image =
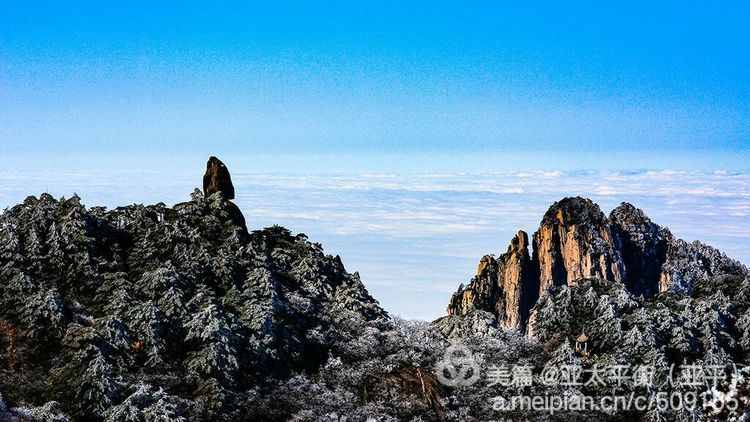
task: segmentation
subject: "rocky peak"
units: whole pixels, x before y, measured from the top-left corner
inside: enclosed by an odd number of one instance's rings
[[[221,192],[225,199],[231,200],[235,198],[235,192],[228,169],[222,161],[212,155],[208,160],[206,171],[203,177],[203,187],[204,195],[208,197],[217,192]]]
[[[473,278],[468,286],[461,284],[456,292],[452,296],[447,309],[449,315],[457,315],[461,316],[469,314],[472,310],[477,309],[490,310],[497,306],[499,302],[499,286],[497,278],[498,273],[497,266],[497,261],[492,255],[486,255],[480,259],[475,277]]]
[[[612,211],[609,218],[589,199],[576,197],[564,199],[553,204],[544,215],[539,228],[533,237],[533,255],[528,254],[529,237],[522,230],[513,238],[506,252],[496,259],[488,254],[480,262],[477,274],[466,287],[462,286],[453,296],[448,308],[449,315],[467,315],[477,310],[493,313],[502,328],[525,330],[535,317],[533,309],[538,299],[555,286],[574,286],[582,280],[597,279],[607,282],[622,282],[629,292],[637,296],[650,297],[666,291],[690,293],[696,284],[708,279],[735,275],[746,278],[748,271],[741,263],[730,259],[718,251],[698,242],[688,243],[673,237],[670,231],[652,222],[643,211],[628,203],[623,203]]]
[[[528,248],[529,240],[528,235],[524,230],[519,230],[512,240],[506,253],[524,253],[528,256]]]
[[[666,258],[661,267],[658,284],[659,292],[670,291],[691,294],[699,283],[721,278],[745,278],[750,277],[750,272],[746,266],[740,262],[728,257],[722,252],[698,241],[690,242],[669,237],[666,244]]]
[[[588,199],[577,197],[575,198],[566,198],[552,205],[543,218],[539,229],[534,236],[534,259],[538,262],[540,274],[540,295],[555,285],[574,283],[578,280],[592,277],[616,281],[622,281],[625,269],[607,219],[598,206]]]
[[[613,223],[624,227],[645,228],[656,228],[658,232],[658,226],[653,223],[645,214],[642,210],[627,202],[623,202],[617,207],[611,211],[609,219]]]
[[[537,271],[528,250],[529,239],[527,233],[520,230],[513,239],[506,253],[501,256],[499,268],[499,279],[503,294],[504,304],[503,309],[496,308],[496,312],[503,327],[509,329],[520,329],[525,326],[528,316],[528,312],[536,301],[538,296],[538,280]]]
[[[557,224],[565,226],[589,224],[600,225],[606,223],[606,217],[597,204],[587,198],[577,197],[568,197],[554,203],[547,211],[544,216],[541,223],[542,226],[547,225]]]

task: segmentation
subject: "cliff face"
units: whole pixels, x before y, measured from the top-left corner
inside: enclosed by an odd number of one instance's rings
[[[534,256],[540,270],[540,294],[557,284],[572,284],[581,279],[593,277],[617,281],[621,281],[625,271],[619,248],[612,233],[609,223],[597,205],[588,199],[576,198],[567,198],[551,206],[545,215],[539,229],[534,236]]]
[[[619,243],[624,266],[628,269],[624,282],[631,292],[648,296],[668,290],[670,283],[661,283],[662,273],[667,256],[667,246],[674,241],[670,231],[655,224],[639,209],[630,204],[624,203],[611,212],[610,217],[613,232]]]
[[[475,309],[486,310],[493,313],[502,327],[509,329],[520,329],[525,326],[528,316],[528,311],[536,301],[538,295],[537,274],[528,251],[529,236],[523,231],[519,231],[517,235],[513,238],[506,252],[497,259],[491,256],[485,256],[480,261],[477,272],[469,287],[462,288],[452,298],[448,309],[449,315],[465,315]]]
[[[637,296],[651,297],[659,293],[670,291],[689,293],[698,281],[725,275],[747,275],[747,268],[710,247],[697,242],[689,243],[674,238],[669,230],[656,225],[639,209],[625,202],[612,211],[608,219],[597,205],[587,198],[564,198],[550,207],[533,237],[533,252],[529,258],[527,235],[523,231],[514,237],[506,253],[496,259],[491,256],[482,257],[478,274],[466,287],[462,285],[452,297],[448,307],[448,315],[466,315],[476,309],[493,313],[502,327],[509,329],[528,330],[529,320],[535,319],[532,310],[538,299],[555,286],[573,286],[585,279],[597,279],[624,284],[629,292]]]
[[[502,327],[510,329],[518,329],[524,326],[528,318],[528,310],[536,301],[538,295],[537,276],[536,271],[528,252],[528,236],[524,231],[519,231],[512,241],[506,253],[501,258],[501,264],[499,270],[499,276],[502,281],[504,296],[504,303],[502,308],[497,306],[496,311],[500,318]]]

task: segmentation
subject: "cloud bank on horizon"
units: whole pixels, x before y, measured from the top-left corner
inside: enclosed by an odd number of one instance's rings
[[[580,195],[592,198],[606,213],[623,201],[630,202],[646,211],[655,223],[668,227],[678,236],[687,240],[699,240],[716,247],[747,264],[750,258],[750,173],[733,171],[599,171],[520,171],[485,173],[433,173],[411,174],[379,173],[324,175],[290,175],[254,173],[233,170],[238,204],[244,212],[251,230],[277,224],[308,234],[312,240],[323,244],[328,253],[340,254],[349,270],[360,272],[368,288],[390,312],[411,318],[430,319],[441,315],[446,305],[446,295],[472,276],[479,258],[487,253],[502,254],[517,229],[534,232],[548,206],[565,196]],[[159,177],[154,173],[19,173],[0,170],[0,208],[22,201],[27,194],[49,191],[56,196],[79,194],[87,206],[103,205],[113,207],[130,203],[181,202],[198,183],[197,176]]]

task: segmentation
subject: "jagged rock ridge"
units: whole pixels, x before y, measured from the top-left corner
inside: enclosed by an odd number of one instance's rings
[[[486,256],[481,259],[478,273],[467,286],[461,285],[448,304],[448,315],[465,315],[474,310],[484,310],[494,314],[504,328],[525,330],[537,300],[555,286],[572,286],[582,280],[591,278],[624,283],[632,295],[648,297],[667,291],[689,293],[698,281],[722,275],[748,275],[747,268],[716,250],[699,242],[687,243],[674,237],[668,229],[656,225],[639,209],[626,202],[614,209],[608,218],[591,199],[577,197],[564,199],[553,204],[545,214],[533,238],[533,251],[529,259],[527,235],[521,231],[512,240],[507,252],[498,258]]]

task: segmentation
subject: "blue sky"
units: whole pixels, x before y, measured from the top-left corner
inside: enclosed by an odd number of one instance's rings
[[[599,167],[614,152],[651,157],[651,167],[704,165],[744,167],[750,143],[750,9],[748,2],[629,2],[620,6],[569,2],[538,2],[533,7],[499,2],[306,2],[277,4],[242,2],[209,6],[204,2],[164,5],[135,1],[114,7],[98,2],[29,2],[4,5],[0,18],[0,153],[16,159],[59,166],[80,165],[76,157],[95,156],[129,166],[155,157],[202,161],[206,155],[258,157],[258,169],[279,168],[278,156],[345,155],[355,157],[359,166],[412,166],[407,157],[417,154],[437,157],[434,165],[451,161],[457,154],[472,157],[519,155],[546,167],[573,161],[580,167]],[[299,171],[315,168],[317,160],[298,160]],[[611,166],[623,166],[622,160],[612,160]],[[386,157],[402,154],[398,161]]]

